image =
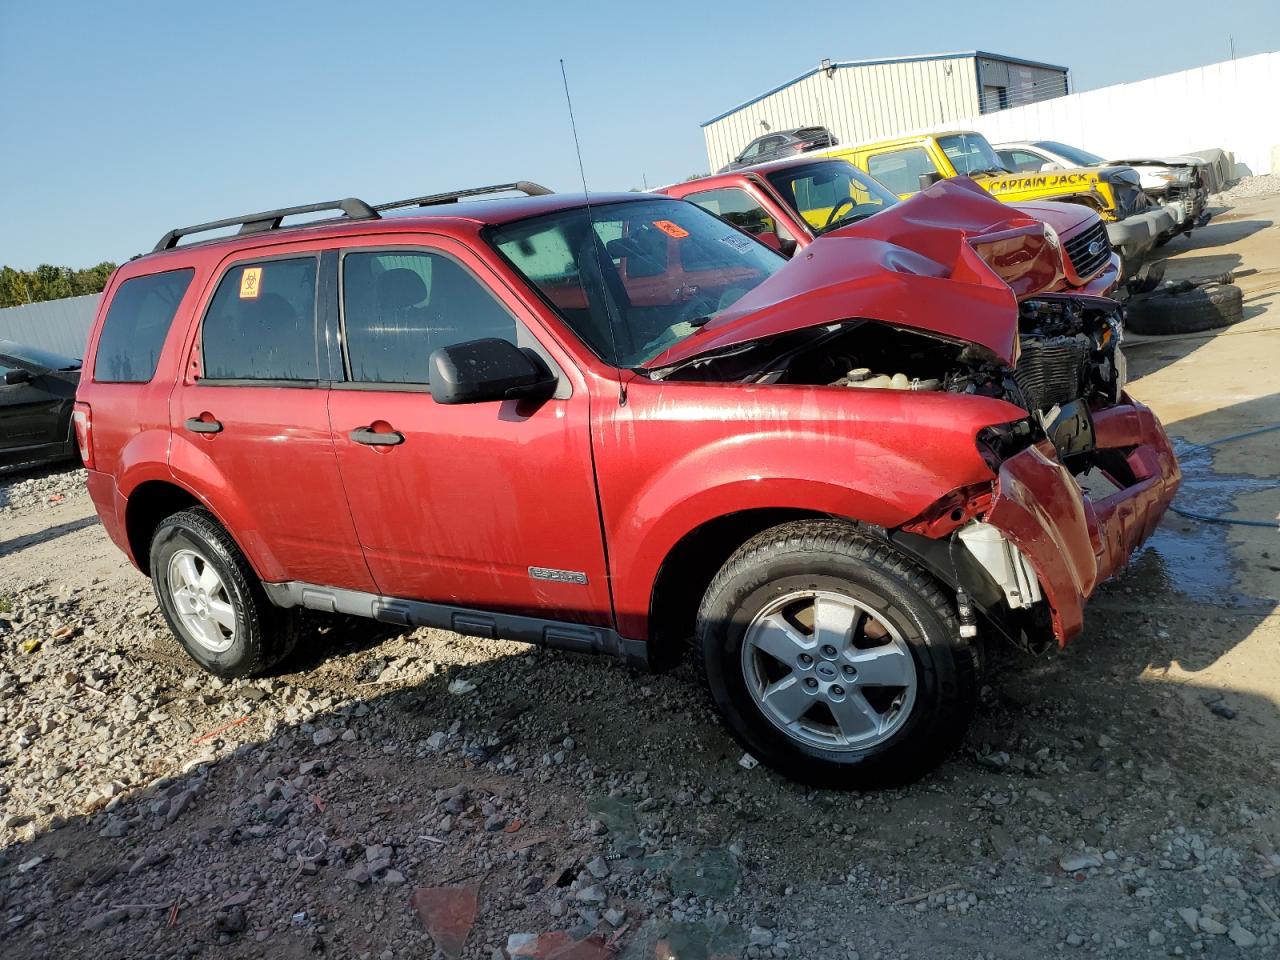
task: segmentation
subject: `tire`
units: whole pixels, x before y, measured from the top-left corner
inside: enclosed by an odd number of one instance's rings
[[[1233,284],[1222,284],[1208,287],[1195,288],[1181,294],[1157,293],[1132,297],[1126,306],[1126,328],[1138,334],[1159,335],[1190,333],[1226,327],[1243,319],[1243,299],[1241,289]]]
[[[840,521],[802,521],[771,528],[744,544],[725,564],[707,590],[698,615],[697,640],[710,697],[732,734],[753,756],[792,779],[823,787],[866,788],[899,785],[918,779],[947,757],[961,742],[976,708],[980,675],[978,650],[972,642],[961,638],[952,605],[940,584],[889,546]],[[822,688],[793,729],[787,727],[759,691],[780,691],[798,698],[796,682]],[[784,662],[759,647],[784,633],[811,643],[813,666],[792,668],[790,685]],[[833,627],[822,640],[843,636],[841,649],[829,658],[816,632],[804,637],[804,608],[810,593],[824,611],[820,616]],[[836,710],[856,727],[867,720],[866,705],[883,720],[865,734],[849,735]],[[875,686],[876,671],[883,679],[907,679],[915,687]],[[841,634],[842,618],[856,608],[863,619]],[[857,678],[837,686],[832,677],[852,666]],[[792,628],[790,632],[773,629],[781,619]],[[788,656],[798,648],[782,640]],[[809,622],[819,618],[815,604]]]
[[[151,540],[150,565],[153,588],[170,629],[188,655],[207,671],[223,678],[254,676],[265,672],[289,654],[297,642],[298,629],[296,613],[273,606],[249,564],[228,533],[202,508],[192,508],[170,516],[161,522]]]

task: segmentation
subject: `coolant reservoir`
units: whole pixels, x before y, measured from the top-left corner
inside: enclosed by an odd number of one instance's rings
[[[873,388],[886,389],[891,387],[892,379],[888,375],[878,374],[862,380],[850,380],[847,386],[853,388]]]

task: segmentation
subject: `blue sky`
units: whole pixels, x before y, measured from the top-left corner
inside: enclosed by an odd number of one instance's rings
[[[1233,31],[1238,57],[1280,48],[1280,18],[1273,0],[1178,0],[1097,7],[1038,2],[995,4],[802,0],[728,3],[587,3],[285,2],[83,2],[0,0],[0,89],[5,113],[0,140],[0,263],[29,268],[41,262],[83,266],[144,251],[169,227],[267,208],[354,195],[373,202],[464,186],[528,178],[560,190],[580,189],[557,61],[566,59],[590,189],[609,190],[670,182],[707,168],[699,123],[829,57],[838,60],[976,48],[1068,65],[1079,90],[1227,59]]]

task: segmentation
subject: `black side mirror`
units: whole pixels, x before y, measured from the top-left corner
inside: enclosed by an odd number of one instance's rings
[[[525,399],[546,400],[555,393],[557,378],[534,351],[516,346],[503,339],[487,338],[460,343],[434,350],[429,358],[431,395],[435,401],[442,404],[476,403],[496,400]]]
[[[33,379],[31,373],[24,369],[10,369],[5,372],[4,377],[4,381],[5,385],[16,385],[29,382]]]
[[[927,190],[929,187],[943,179],[942,175],[936,171],[920,174],[918,179],[920,191]]]

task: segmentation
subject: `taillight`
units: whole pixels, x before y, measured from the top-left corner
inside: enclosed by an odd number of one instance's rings
[[[73,410],[73,421],[80,459],[84,468],[94,469],[92,437],[92,416],[90,404],[82,402],[75,402]]]

